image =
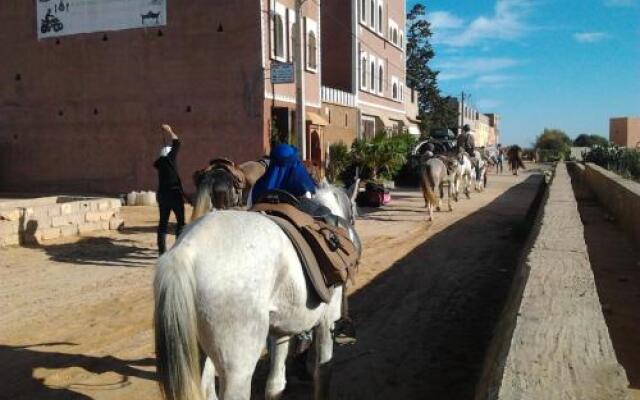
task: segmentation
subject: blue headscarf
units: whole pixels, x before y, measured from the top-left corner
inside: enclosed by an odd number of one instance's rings
[[[292,194],[297,197],[302,197],[306,192],[315,193],[316,189],[315,183],[302,163],[299,156],[296,148],[287,144],[278,144],[272,150],[270,156],[270,163],[268,168],[264,175],[257,181],[252,190],[252,201],[255,202],[261,195],[270,190],[277,189],[284,190]]]

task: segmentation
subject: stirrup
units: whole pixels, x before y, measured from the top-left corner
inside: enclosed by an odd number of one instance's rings
[[[335,322],[333,333],[334,343],[338,345],[351,345],[357,342],[355,328],[353,322],[353,321],[347,318],[341,318]]]

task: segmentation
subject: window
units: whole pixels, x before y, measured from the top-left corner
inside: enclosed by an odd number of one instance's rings
[[[345,113],[345,127],[348,127],[348,114]]]
[[[316,70],[317,68],[317,49],[316,38],[315,34],[312,30],[308,35],[307,40],[307,50],[308,54],[307,59],[307,66],[309,69]]]
[[[375,29],[375,19],[376,11],[375,4],[375,0],[371,0],[370,3],[370,24],[371,28]]]
[[[275,58],[285,58],[284,43],[284,24],[282,18],[282,16],[278,14],[274,14],[274,18],[273,22],[274,26],[273,43],[273,54]]]
[[[361,73],[361,88],[366,89],[367,87],[367,67],[368,69],[367,62],[367,58],[366,54],[363,54],[361,58],[361,63],[360,67]]]
[[[378,29],[377,29],[380,34],[382,34],[383,30],[383,6],[381,2],[378,6]]]
[[[383,94],[384,88],[384,72],[382,63],[381,62],[379,66],[378,77],[378,92],[381,94]]]
[[[397,77],[392,77],[392,98],[395,100],[399,100],[399,95],[400,97],[399,90],[399,81]]]
[[[286,61],[287,54],[288,40],[286,32],[288,30],[285,24],[288,12],[286,7],[276,1],[271,20],[271,57],[280,61]]]
[[[392,42],[397,45],[398,41],[398,30],[395,28],[393,29]]]
[[[398,45],[401,47],[404,47],[403,35],[402,31],[400,34],[399,41]]]
[[[399,98],[402,102],[404,99],[404,86],[401,82],[399,88]]]
[[[361,0],[360,5],[360,18],[361,22],[365,23],[366,21],[366,0]]]
[[[372,57],[371,61],[370,62],[370,90],[375,93],[376,83],[376,78],[375,73],[376,67],[375,62],[375,58]]]
[[[294,46],[294,40],[295,31],[294,33],[296,17],[295,11],[287,8],[287,16],[288,30],[287,34],[288,54],[287,58],[289,62],[293,62]]]

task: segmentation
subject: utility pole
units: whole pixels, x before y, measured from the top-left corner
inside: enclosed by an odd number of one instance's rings
[[[464,126],[464,120],[465,108],[464,110],[465,102],[465,93],[466,92],[462,91],[461,96],[461,100],[460,119],[460,127],[458,133],[458,134],[462,133],[462,130]]]
[[[305,65],[303,46],[304,46],[304,32],[302,10],[302,6],[306,0],[295,0],[295,11],[296,19],[295,24],[294,47],[295,78],[296,90],[296,130],[298,138],[298,145],[302,159],[306,161],[306,120],[304,67]]]

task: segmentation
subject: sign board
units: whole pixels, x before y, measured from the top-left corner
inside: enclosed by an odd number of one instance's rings
[[[293,63],[276,63],[271,63],[271,80],[273,84],[281,84],[294,83],[294,67]]]
[[[86,33],[158,26],[166,25],[167,18],[166,7],[167,0],[35,0],[37,7],[37,33],[39,39]]]

